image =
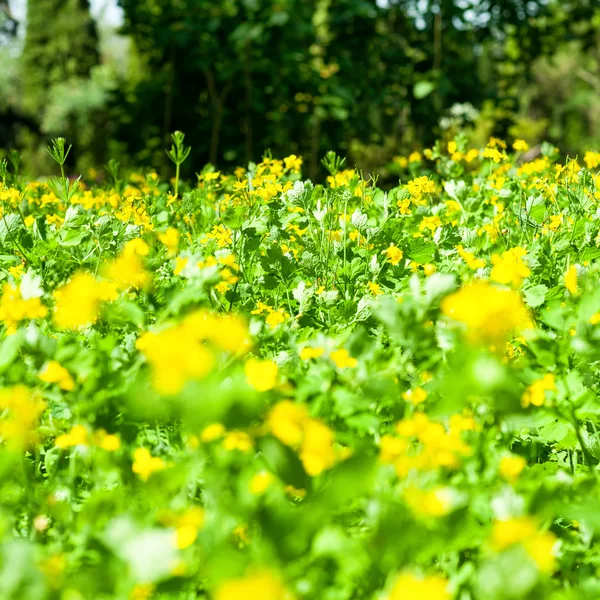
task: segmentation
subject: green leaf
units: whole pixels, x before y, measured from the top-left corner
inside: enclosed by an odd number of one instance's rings
[[[529,307],[534,308],[541,306],[545,302],[546,294],[548,291],[548,287],[542,284],[524,290],[525,302]]]
[[[433,92],[435,88],[435,84],[429,81],[420,81],[415,84],[413,90],[413,94],[415,98],[419,100],[425,98]]]

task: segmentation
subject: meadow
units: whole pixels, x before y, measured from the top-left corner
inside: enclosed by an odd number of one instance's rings
[[[597,599],[600,595],[599,501],[600,267],[600,152],[566,159],[549,143],[533,158],[526,143],[492,138],[484,148],[470,148],[464,135],[393,160],[394,187],[379,186],[376,174],[359,173],[332,151],[322,159],[329,176],[321,185],[304,178],[300,156],[265,157],[229,174],[207,165],[192,182],[179,179],[188,151],[183,134],[175,132],[170,150],[173,179],[161,180],[155,172],[125,172],[115,160],[77,180],[66,176],[69,146],[61,137],[49,146],[57,174],[34,182],[21,173],[18,153],[0,163],[0,598],[33,600],[239,600],[422,600]]]

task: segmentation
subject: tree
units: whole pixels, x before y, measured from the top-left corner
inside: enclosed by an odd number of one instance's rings
[[[88,77],[92,67],[99,63],[98,38],[95,22],[91,16],[88,0],[28,0],[26,33],[22,61],[23,107],[30,114],[39,116],[47,102],[52,86],[73,78]]]

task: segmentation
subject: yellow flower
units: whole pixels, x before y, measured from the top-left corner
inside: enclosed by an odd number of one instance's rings
[[[422,176],[407,182],[406,187],[413,201],[418,204],[425,204],[425,196],[429,196],[435,193],[435,183],[426,176]]]
[[[351,357],[346,349],[342,348],[331,352],[330,357],[331,359],[339,369],[348,368],[353,368],[357,366],[358,362],[356,358]]]
[[[53,360],[47,363],[40,373],[38,378],[47,383],[54,383],[58,384],[60,388],[66,391],[70,391],[74,389],[75,383],[69,372],[61,364]]]
[[[389,244],[391,245],[385,250],[382,253],[386,255],[391,264],[394,266],[398,265],[403,257],[403,252],[393,244]]]
[[[270,360],[262,360],[251,358],[245,363],[244,369],[247,381],[255,390],[263,392],[275,388],[277,382],[278,368],[276,363]]]
[[[297,157],[297,156],[293,154],[283,159],[285,166],[286,170],[290,170],[296,173],[300,171],[302,163],[303,162],[301,157]]]
[[[55,303],[54,322],[59,329],[74,329],[90,325],[97,320],[100,304],[104,298],[106,288],[99,283],[91,274],[85,272],[75,273],[69,282],[54,292]]]
[[[251,450],[253,446],[252,438],[247,433],[240,431],[232,431],[228,433],[223,441],[223,446],[226,450],[231,451],[238,450],[242,452],[247,452]]]
[[[499,468],[500,474],[503,478],[511,482],[516,480],[527,464],[526,460],[520,456],[506,456],[501,459]]]
[[[436,272],[436,267],[434,264],[428,263],[424,265],[423,266],[423,270],[426,276],[429,277],[434,273]]]
[[[16,280],[20,279],[23,273],[24,269],[24,264],[21,263],[8,269],[9,274]]]
[[[205,428],[202,432],[201,436],[201,440],[206,443],[214,441],[221,438],[225,435],[226,431],[224,426],[220,423],[213,423]]]
[[[369,282],[368,281],[367,286],[372,295],[375,296],[383,294],[380,285],[375,282]]]
[[[468,336],[475,342],[486,342],[494,344],[502,343],[510,332],[517,329],[523,329],[531,325],[529,315],[522,301],[520,294],[514,290],[499,288],[484,281],[477,281],[465,286],[460,290],[444,298],[441,304],[443,314],[466,325],[468,329]]]
[[[515,151],[520,152],[526,152],[529,150],[529,146],[526,141],[521,139],[516,139],[512,146]]]
[[[266,323],[271,329],[275,329],[279,324],[283,323],[288,315],[283,309],[279,309],[276,311],[270,312],[266,319]]]
[[[263,495],[266,491],[275,480],[274,476],[270,473],[266,471],[261,471],[253,476],[250,482],[249,487],[251,493],[255,495]]]
[[[451,511],[453,505],[452,494],[452,490],[447,488],[437,488],[428,491],[424,491],[416,487],[412,486],[406,489],[403,495],[405,501],[415,515],[422,517],[441,517],[447,514]]]
[[[526,255],[526,249],[518,247],[505,251],[501,256],[495,255],[492,256],[493,267],[490,276],[491,280],[504,284],[511,284],[515,287],[519,287],[523,279],[527,277],[532,273],[523,260]]]
[[[153,385],[158,392],[165,395],[173,395],[179,393],[190,379],[199,379],[205,377],[211,370],[214,364],[213,354],[203,345],[197,330],[192,325],[189,317],[179,325],[173,326],[157,333],[151,332],[144,333],[138,340],[136,346],[145,356],[152,367],[153,373]]]
[[[483,154],[483,158],[490,158],[494,163],[499,163],[507,157],[503,152],[501,152],[496,148],[486,147]]]
[[[575,265],[571,265],[571,266],[567,271],[564,276],[565,287],[569,291],[571,295],[575,295],[578,291],[577,272]]]
[[[444,578],[437,576],[418,577],[410,573],[402,573],[397,579],[389,595],[387,600],[451,600],[451,595],[448,589],[449,582]]]
[[[138,448],[134,451],[133,456],[134,461],[132,467],[132,471],[138,475],[143,481],[147,481],[151,475],[155,472],[165,469],[167,464],[159,457],[153,457],[148,449],[141,447],[143,448]]]
[[[119,436],[115,434],[111,434],[107,433],[104,429],[100,429],[94,433],[93,440],[95,445],[104,450],[108,452],[114,452],[120,449],[121,443]]]
[[[433,232],[442,225],[440,217],[436,215],[432,216],[424,216],[419,226],[419,231],[429,230],[429,231]]]
[[[179,241],[180,235],[178,230],[170,226],[164,233],[159,233],[158,236],[159,240],[163,243],[169,252],[169,255],[173,255],[178,251]]]
[[[204,525],[205,516],[205,512],[203,508],[196,506],[191,508],[176,518],[174,524],[176,529],[175,544],[178,549],[182,550],[192,545],[197,538],[198,532]]]
[[[225,294],[230,288],[230,284],[225,281],[220,282],[214,286],[216,291],[221,294]]]
[[[177,256],[175,260],[174,275],[180,275],[181,273],[188,263],[189,259],[188,257],[181,257]]]
[[[0,417],[0,437],[6,440],[9,447],[20,450],[24,450],[37,440],[36,430],[39,418],[46,408],[46,404],[23,385],[17,385],[13,387],[0,389],[0,415],[5,411],[4,415]]]
[[[584,161],[588,169],[592,169],[596,168],[600,166],[600,153],[588,151],[584,157]]]
[[[314,358],[318,358],[323,355],[324,351],[323,347],[315,347],[305,346],[301,351],[299,356],[301,360],[309,360]]]
[[[308,410],[304,404],[299,404],[289,400],[285,400],[280,402],[273,407],[268,416],[268,425],[273,435],[286,445],[293,447],[298,447],[302,441],[305,427],[309,419]]]
[[[416,387],[416,388],[412,390],[408,390],[403,393],[403,399],[408,402],[416,406],[416,405],[420,404],[426,400],[428,394],[427,391],[420,387]]]
[[[244,599],[251,600],[292,600],[292,598],[286,591],[280,580],[268,571],[262,571],[237,579],[232,579],[220,585],[217,590],[215,596],[215,600],[240,600]]]
[[[535,522],[531,517],[519,517],[495,522],[490,542],[493,549],[500,552],[516,544],[521,544],[535,563],[540,571],[547,573],[553,572],[556,567],[556,560],[553,553],[557,538],[550,532],[539,532]]]
[[[0,321],[6,325],[8,334],[14,333],[19,323],[24,320],[29,320],[46,317],[47,309],[41,302],[40,297],[23,298],[20,287],[9,284],[5,284],[2,288],[3,293],[0,302]]]
[[[61,448],[68,448],[74,446],[85,446],[89,445],[88,430],[82,425],[74,425],[68,433],[57,436],[55,442],[55,446]]]
[[[524,408],[530,405],[538,406],[538,407],[544,404],[546,396],[545,391],[556,391],[555,379],[553,374],[545,374],[542,378],[535,381],[527,388],[522,397],[522,404]]]
[[[332,431],[323,423],[316,419],[310,419],[305,425],[303,439],[300,454],[300,458],[308,475],[315,476],[332,467],[335,463],[335,453],[333,447],[334,440]]]
[[[483,259],[476,258],[474,254],[463,249],[463,248],[460,244],[457,248],[458,253],[467,265],[469,269],[474,270],[485,267],[486,263]]]
[[[155,589],[155,585],[150,583],[141,583],[135,585],[131,591],[129,595],[129,600],[150,600],[154,593]]]
[[[120,290],[126,290],[132,287],[138,289],[146,287],[151,281],[150,275],[144,270],[142,257],[146,256],[149,251],[148,245],[142,239],[135,239],[129,241],[125,246],[120,256],[106,267],[105,272],[107,278],[115,282],[117,286]]]

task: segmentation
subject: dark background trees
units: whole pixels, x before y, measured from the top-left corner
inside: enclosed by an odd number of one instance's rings
[[[6,121],[9,109],[36,123],[17,122],[1,143],[15,142],[28,149],[33,158],[41,137],[63,132],[74,141],[79,157],[90,164],[116,153],[130,162],[162,168],[166,160],[163,149],[171,131],[181,129],[193,148],[190,171],[208,161],[223,166],[257,160],[267,148],[275,155],[302,154],[310,176],[317,176],[321,154],[332,148],[349,156],[351,162],[369,169],[463,128],[475,144],[484,143],[487,136],[522,137],[534,144],[546,138],[573,155],[600,143],[600,8],[595,0],[294,0],[119,0],[125,18],[121,31],[130,45],[116,54],[104,52],[102,61],[87,0],[29,0],[27,31],[10,102],[1,103],[9,84],[0,79],[0,108]]]

